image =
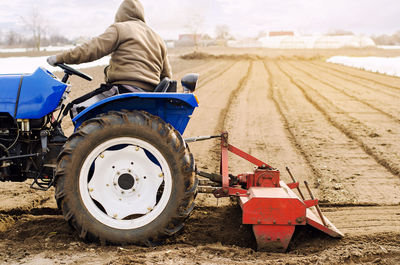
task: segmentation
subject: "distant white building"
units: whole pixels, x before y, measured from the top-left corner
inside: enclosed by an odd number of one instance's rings
[[[227,46],[231,47],[240,48],[250,48],[263,47],[261,42],[257,40],[251,39],[245,39],[243,40],[231,40],[227,42]]]
[[[375,42],[370,38],[369,37],[361,36],[350,35],[348,36],[323,36],[317,39],[314,44],[314,48],[324,49],[327,48],[336,48],[349,47],[360,48],[376,46]]]
[[[347,35],[345,36],[274,36],[270,37],[270,36],[262,38],[259,40],[262,44],[262,47],[268,48],[285,49],[330,49],[348,47],[360,48],[369,47],[375,47],[376,45],[374,41],[371,38],[363,36]]]

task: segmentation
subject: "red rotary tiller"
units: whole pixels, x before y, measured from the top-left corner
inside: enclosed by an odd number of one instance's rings
[[[238,197],[243,211],[242,223],[253,225],[253,229],[257,242],[258,250],[265,251],[277,251],[284,252],[287,248],[294,232],[296,226],[308,224],[329,235],[336,238],[340,238],[344,235],[322,214],[318,205],[318,200],[314,198],[306,181],[305,184],[310,194],[311,200],[305,199],[299,187],[299,183],[294,178],[287,167],[287,169],[294,183],[287,184],[280,180],[280,172],[269,165],[233,146],[228,143],[228,132],[217,136],[209,136],[186,139],[187,143],[215,138],[221,138],[221,170],[220,174],[211,174],[199,171],[195,172],[199,175],[207,178],[215,182],[221,183],[222,187],[214,189],[213,193],[216,198],[234,196]],[[229,174],[228,165],[228,151],[229,151],[252,163],[257,166],[253,173],[242,174],[235,176]],[[294,193],[291,189],[297,189],[301,198]],[[206,192],[210,190],[201,186],[200,191]]]

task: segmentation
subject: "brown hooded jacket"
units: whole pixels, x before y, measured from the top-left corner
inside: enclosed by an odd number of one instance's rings
[[[124,0],[117,12],[115,19],[115,23],[108,28],[103,34],[80,46],[61,54],[57,55],[57,63],[78,64],[93,61],[101,58],[107,55],[111,54],[111,59],[109,65],[105,71],[107,83],[130,85],[137,86],[147,91],[153,91],[156,85],[165,77],[171,78],[172,74],[170,65],[167,56],[167,52],[165,44],[161,37],[145,24],[143,5],[137,0]]]

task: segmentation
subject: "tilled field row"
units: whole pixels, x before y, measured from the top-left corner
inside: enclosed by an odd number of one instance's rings
[[[319,81],[311,66],[303,62],[259,61],[249,62],[241,61],[232,66],[227,62],[216,67],[221,71],[212,70],[213,75],[201,83],[197,94],[200,100],[201,114],[195,113],[186,135],[207,135],[216,134],[226,130],[230,132],[232,143],[282,170],[287,165],[302,179],[311,180],[318,191],[323,202],[332,204],[363,205],[395,205],[400,203],[400,180],[398,176],[399,148],[396,138],[400,133],[395,119],[379,109],[380,105],[374,106],[358,98],[351,89],[328,83],[323,76]],[[218,170],[219,153],[216,141],[194,146],[193,150],[199,166],[204,169]],[[252,166],[242,160],[233,158],[230,169],[236,173],[250,169]],[[203,122],[207,118],[207,127]],[[344,82],[337,78],[336,82]],[[247,71],[242,68],[247,66]]]
[[[339,227],[342,232],[351,237],[372,234],[395,233],[400,234],[400,206],[365,206],[363,207],[321,207],[324,213],[329,219],[334,220],[335,226]]]
[[[350,98],[344,99],[342,93],[327,86],[323,87],[317,79],[313,79],[282,62],[269,62],[268,64],[271,69],[271,75],[278,78],[280,85],[285,85],[286,87],[277,91],[281,96],[278,101],[283,102],[289,102],[294,111],[287,109],[288,119],[298,116],[293,122],[294,129],[301,130],[296,134],[302,143],[308,142],[302,149],[315,161],[311,163],[318,175],[325,200],[333,203],[364,204],[374,203],[385,204],[398,204],[400,199],[399,182],[396,162],[397,158],[396,153],[396,147],[388,148],[387,152],[383,151],[384,146],[377,141],[375,135],[384,134],[380,131],[372,131],[370,127],[377,128],[383,117],[372,117],[377,114],[369,109],[365,110],[366,106],[357,105],[354,109],[355,102]],[[366,111],[370,120],[359,119],[353,118],[362,116]],[[394,141],[393,137],[388,136],[384,141]],[[392,119],[390,125],[396,124]],[[377,182],[380,188],[376,189]],[[341,104],[338,108],[336,104]],[[394,125],[393,130],[397,129]]]
[[[253,61],[249,66],[247,75],[242,78],[239,87],[225,95],[230,99],[226,112],[221,112],[220,117],[223,121],[223,129],[230,131],[230,142],[259,158],[282,170],[285,166],[290,166],[300,180],[311,180],[323,202],[323,210],[329,219],[350,238],[356,238],[362,235],[395,235],[400,233],[398,178],[367,153],[358,142],[350,138],[331,121],[322,108],[315,104],[307,91],[294,83],[287,71],[304,82],[312,82],[310,77],[298,75],[290,65],[282,65],[275,61]],[[252,166],[242,160],[231,157],[230,169],[235,173],[247,171]],[[210,217],[220,219],[229,214],[228,210],[224,211],[209,206],[208,212],[220,212],[220,216],[212,213]],[[211,202],[202,200],[198,209],[202,209]],[[245,246],[237,237],[231,237],[235,244]],[[359,240],[363,248],[370,242],[364,238]],[[209,158],[208,163],[219,163]],[[222,240],[231,242],[221,234]],[[217,79],[223,86],[225,80]],[[372,206],[381,204],[389,206]],[[289,179],[283,174],[284,180]],[[375,237],[378,241],[382,237]],[[337,246],[339,252],[341,247]]]
[[[315,104],[318,105],[332,122],[347,135],[358,142],[365,150],[370,155],[380,164],[386,168],[395,175],[400,175],[400,157],[398,153],[400,149],[400,143],[398,139],[400,135],[400,121],[398,117],[381,110],[390,105],[394,110],[400,103],[400,99],[397,100],[393,99],[390,103],[384,104],[380,104],[376,99],[375,104],[366,102],[353,95],[349,95],[349,86],[345,86],[342,90],[338,84],[337,87],[320,80],[315,76],[308,80],[308,84],[299,79],[303,76],[310,76],[298,71],[299,68],[289,69],[299,78],[292,80],[294,84],[302,88]],[[340,79],[335,81],[340,83]]]
[[[297,61],[296,64],[301,64],[307,69],[319,74],[321,81],[323,80],[335,82],[339,81],[340,86],[345,86],[346,90],[353,93],[368,102],[372,99],[372,103],[374,100],[383,101],[389,99],[388,103],[392,104],[391,98],[400,98],[400,87],[393,86],[382,83],[377,83],[369,79],[362,76],[357,76],[338,70],[332,65],[321,62],[305,61]],[[397,82],[391,82],[395,84]]]
[[[296,73],[296,77],[300,79],[298,76],[302,76],[305,78],[309,78],[314,81],[318,81],[320,85],[334,91],[331,93],[341,95],[344,99],[339,99],[333,98],[338,102],[342,101],[347,103],[350,100],[355,102],[359,105],[353,107],[361,106],[361,109],[371,109],[371,111],[375,111],[397,123],[400,123],[400,112],[398,106],[400,98],[400,92],[387,94],[384,89],[379,89],[371,90],[372,86],[365,85],[355,82],[347,78],[334,75],[317,66],[311,65],[306,62],[298,62],[294,63],[284,62],[289,65],[292,69],[288,68],[294,73]]]
[[[304,157],[296,148],[294,139],[286,129],[286,125],[282,118],[277,105],[273,98],[273,91],[270,85],[270,78],[266,70],[262,61],[255,61],[248,78],[243,86],[235,95],[230,105],[224,121],[224,128],[230,132],[230,142],[247,152],[282,171],[283,178],[289,182],[289,178],[283,170],[286,166],[290,167],[300,181],[309,179],[313,180],[313,174]],[[231,169],[237,173],[251,171],[254,166],[242,159],[232,157]]]
[[[213,135],[221,133],[223,129],[223,122],[231,99],[230,95],[240,88],[246,77],[250,66],[250,62],[245,61],[241,61],[234,64],[227,62],[225,66],[221,68],[219,72],[215,74],[213,79],[205,79],[206,81],[200,84],[196,94],[200,102],[200,107],[201,111],[196,111],[193,115],[190,123],[184,135],[187,137],[191,136],[206,135]],[[217,146],[217,141],[208,141],[192,145],[191,149],[196,159],[198,167],[202,169],[206,169],[215,173],[219,164]]]
[[[298,179],[312,181],[315,185],[316,192],[322,200],[323,210],[327,217],[348,236],[352,238],[362,235],[391,233],[400,234],[399,179],[364,151],[358,142],[350,138],[333,124],[321,107],[316,106],[307,92],[292,81],[291,74],[304,82],[311,82],[310,77],[298,74],[296,70],[287,65],[279,64],[275,61],[255,61],[243,86],[237,90],[228,110],[224,123],[224,128],[230,132],[230,142],[241,147],[246,151],[259,158],[282,170],[286,166],[290,166],[296,174]],[[242,172],[250,168],[247,162],[233,158],[230,169],[237,172]],[[283,178],[288,181],[283,171]],[[381,204],[389,206],[372,206]],[[291,71],[289,76],[286,71]]]
[[[351,77],[353,79],[352,82],[362,82],[363,84],[372,85],[373,87],[382,88],[387,91],[391,91],[395,92],[400,90],[400,78],[386,75],[382,74],[369,72],[367,71],[361,70],[351,67],[340,65],[319,61],[313,61],[312,64],[323,67],[322,68],[326,71],[332,72],[339,73],[340,78],[347,78]]]

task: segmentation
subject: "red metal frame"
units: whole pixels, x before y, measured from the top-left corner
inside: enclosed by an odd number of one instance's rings
[[[286,251],[295,229],[295,225],[304,225],[308,224],[334,237],[343,237],[343,235],[328,219],[321,214],[320,219],[310,208],[318,205],[318,200],[314,199],[308,200],[304,200],[298,197],[291,189],[299,189],[299,183],[297,182],[287,184],[280,180],[280,172],[262,161],[229,144],[228,141],[228,133],[221,134],[221,163],[222,187],[214,192],[214,196],[218,198],[222,197],[237,196],[243,211],[243,216],[242,220],[243,224],[251,224],[257,241],[258,249],[263,250]],[[228,153],[229,151],[257,166],[254,173],[242,174],[238,175],[237,178],[239,183],[235,185],[230,185],[230,181],[228,163]],[[327,225],[323,225],[323,221],[327,221]]]

